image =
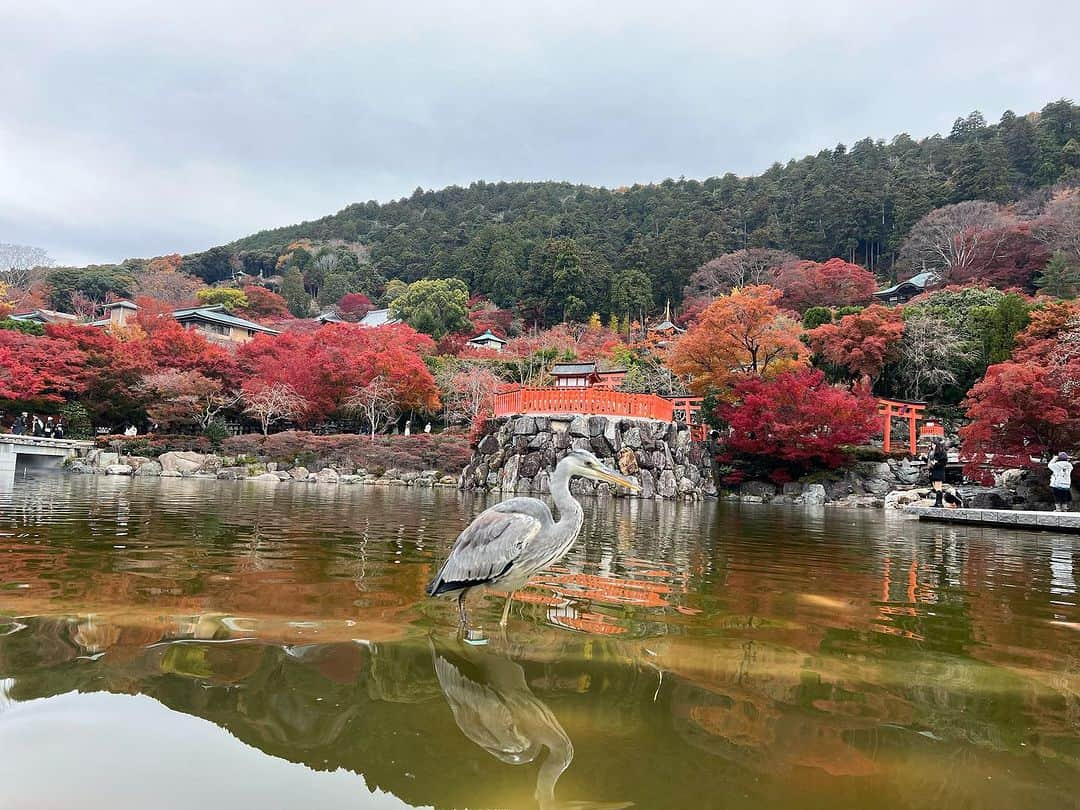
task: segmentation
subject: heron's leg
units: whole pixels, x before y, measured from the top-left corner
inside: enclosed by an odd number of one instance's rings
[[[513,597],[515,592],[508,593],[501,619],[499,625],[504,628],[507,625],[509,612]]]
[[[460,591],[458,599],[458,603],[460,618],[460,623],[462,628],[467,628],[466,598],[469,588],[465,588]]]

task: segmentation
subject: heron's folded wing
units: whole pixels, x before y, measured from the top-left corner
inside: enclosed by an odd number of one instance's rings
[[[429,591],[432,595],[488,582],[501,576],[508,571],[523,549],[539,532],[543,524],[536,516],[519,512],[501,510],[492,508],[482,513],[461,533],[442,568],[431,584]]]

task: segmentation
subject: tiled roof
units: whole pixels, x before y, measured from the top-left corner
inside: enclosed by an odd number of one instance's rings
[[[391,317],[389,309],[380,309],[378,310],[370,310],[358,323],[362,326],[374,327],[398,322]]]
[[[507,341],[497,336],[488,329],[485,332],[470,339],[470,342],[495,341],[501,344],[505,344]]]
[[[14,320],[47,323],[73,323],[77,321],[78,317],[72,314],[44,309],[39,309],[24,313],[16,313],[9,317]]]
[[[898,283],[888,288],[875,292],[874,295],[880,297],[886,297],[896,292],[906,285],[910,285],[922,290],[936,279],[936,273],[927,271],[916,275],[910,279]]]
[[[551,374],[556,375],[565,375],[569,376],[594,373],[596,370],[596,362],[583,362],[581,363],[557,363],[553,365]]]
[[[177,321],[194,320],[203,320],[208,322],[270,334],[279,334],[278,331],[254,322],[228,314],[219,306],[194,308],[173,311],[173,316]]]
[[[652,331],[660,331],[665,332],[668,331],[681,332],[685,331],[669,320],[666,320],[652,328]]]

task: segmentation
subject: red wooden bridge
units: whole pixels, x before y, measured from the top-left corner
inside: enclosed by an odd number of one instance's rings
[[[665,422],[677,422],[690,425],[692,438],[698,441],[704,440],[706,428],[700,421],[701,397],[682,397],[666,398],[651,394],[639,394],[614,391],[597,387],[516,387],[495,395],[494,412],[497,417],[521,414],[587,414],[649,419]]]

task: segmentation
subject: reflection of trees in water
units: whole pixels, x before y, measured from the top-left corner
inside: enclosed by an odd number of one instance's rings
[[[499,797],[532,795],[540,777],[543,797],[558,779],[558,795],[633,797],[642,806],[672,806],[674,798],[734,789],[780,805],[793,799],[783,784],[805,771],[837,779],[870,779],[907,791],[911,781],[931,792],[943,789],[945,775],[933,759],[944,750],[959,764],[986,771],[986,758],[1000,757],[999,768],[1023,775],[1034,761],[1026,752],[1051,753],[1029,738],[1027,749],[1001,730],[1039,728],[1027,714],[1038,701],[1055,706],[1047,693],[1029,695],[1020,706],[994,696],[1023,694],[1018,681],[989,681],[986,664],[968,672],[951,672],[957,658],[941,655],[935,663],[889,672],[894,660],[867,661],[863,652],[821,657],[767,642],[731,639],[705,646],[677,637],[666,637],[649,657],[640,643],[527,626],[504,647],[464,648],[451,642],[432,653],[425,639],[364,643],[269,644],[242,638],[228,618],[208,616],[188,623],[133,629],[104,619],[31,619],[27,628],[0,638],[0,678],[8,678],[9,699],[23,700],[77,690],[146,693],[173,709],[213,721],[264,752],[322,770],[342,767],[363,774],[370,787],[389,790],[409,802],[445,806],[500,805]],[[500,704],[506,725],[518,733],[517,754],[528,767],[509,767],[491,752],[499,746],[489,725],[486,739],[461,727],[470,705],[460,696],[457,710],[445,710],[452,682]],[[1064,785],[1080,763],[1064,749],[1046,779]],[[914,731],[935,724],[956,724],[956,736],[943,741]],[[897,760],[917,767],[924,759],[932,765],[926,773],[894,775]],[[941,796],[969,798],[980,795],[972,780],[967,787]],[[571,766],[560,736],[573,740],[574,762]],[[939,705],[935,684],[954,697]],[[490,714],[472,704],[481,721],[491,722]],[[998,726],[998,737],[976,733]],[[557,727],[533,727],[553,719]]]

